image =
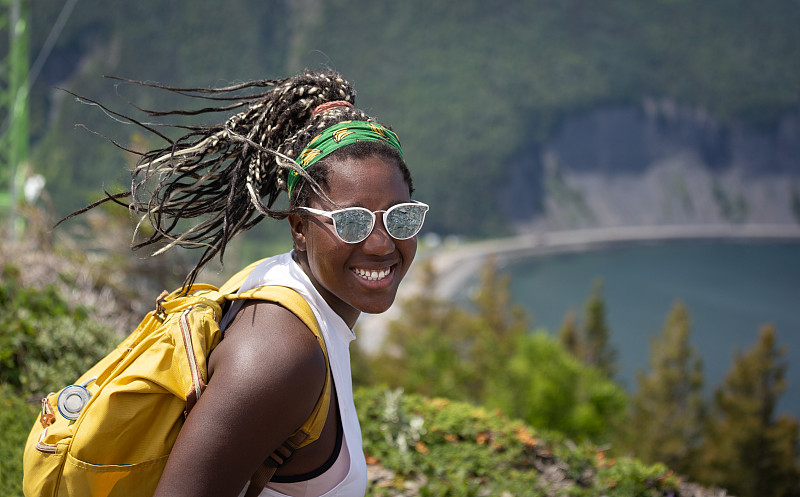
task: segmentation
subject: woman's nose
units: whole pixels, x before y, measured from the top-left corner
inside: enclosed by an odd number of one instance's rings
[[[382,220],[380,217],[376,220],[376,224],[368,237],[364,241],[364,251],[369,254],[374,255],[387,255],[391,253],[395,250],[395,246],[394,239],[389,235],[384,226]]]

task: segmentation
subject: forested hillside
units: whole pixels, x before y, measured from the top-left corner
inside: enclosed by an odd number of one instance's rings
[[[666,168],[673,185],[673,202],[684,202],[675,220],[690,222],[763,222],[779,210],[782,222],[796,222],[797,190],[781,190],[782,202],[761,217],[744,190],[744,179],[717,182],[715,174],[743,167],[739,162],[778,164],[778,185],[799,174],[792,143],[799,143],[800,68],[798,61],[800,4],[789,0],[711,0],[699,3],[682,0],[549,1],[451,2],[340,0],[230,0],[223,5],[207,0],[160,2],[146,0],[130,3],[78,1],[32,90],[32,169],[47,176],[49,192],[61,214],[97,196],[98,190],[124,184],[126,162],[112,145],[73,124],[81,123],[128,146],[149,139],[133,126],[119,125],[96,108],[80,105],[56,85],[130,112],[126,98],[146,107],[175,105],[156,91],[143,92],[100,78],[108,74],[181,86],[218,86],[245,79],[282,77],[306,68],[335,67],[359,89],[358,105],[397,129],[416,179],[418,195],[433,204],[428,229],[440,233],[487,235],[503,233],[546,213],[556,217],[555,228],[618,222],[649,222],[650,218],[603,221],[601,209],[609,206],[592,202],[591,191],[607,196],[627,187],[606,185],[592,191],[594,177],[571,175],[575,170],[614,176],[638,168],[648,182],[660,182],[651,165]],[[31,8],[31,58],[40,50],[64,2],[41,0]],[[602,109],[629,113],[628,126],[653,130],[664,147],[652,148],[653,136],[626,133]],[[575,133],[573,124],[594,119],[601,112],[600,128],[617,130],[618,134]],[[685,149],[674,150],[673,132],[707,137]],[[583,144],[591,157],[611,157],[605,162],[572,157],[563,150],[580,150]],[[754,153],[741,153],[741,141],[758,143]],[[695,194],[690,188],[699,173],[703,190]],[[565,213],[578,210],[578,220],[564,220]],[[660,213],[653,222],[670,222],[670,217]],[[748,174],[762,174],[762,167],[750,168]],[[652,208],[640,201],[632,210]],[[620,151],[643,151],[618,158]]]

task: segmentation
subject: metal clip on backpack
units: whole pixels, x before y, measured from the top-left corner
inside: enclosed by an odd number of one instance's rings
[[[322,393],[310,417],[287,441],[272,454],[252,478],[246,495],[258,495],[277,469],[295,450],[316,440],[321,432],[328,412],[332,382],[326,349],[320,329],[312,310],[301,296],[289,288],[278,286],[263,286],[240,293],[234,292],[260,261],[243,270],[218,289],[210,285],[193,285],[186,296],[176,291],[160,299],[157,308],[145,317],[134,332],[73,384],[42,399],[42,414],[30,432],[23,456],[23,488],[25,496],[149,496],[154,493],[170,452],[186,416],[203,392],[207,381],[207,357],[223,336],[219,327],[223,303],[233,300],[256,299],[275,302],[293,312],[312,330],[325,354],[327,373]]]

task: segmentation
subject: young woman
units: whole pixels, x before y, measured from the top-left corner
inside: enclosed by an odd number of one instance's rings
[[[288,220],[294,250],[263,261],[244,282],[240,291],[270,283],[294,288],[310,305],[321,328],[329,359],[333,382],[330,408],[320,439],[296,451],[278,470],[260,496],[353,496],[366,494],[366,467],[352,394],[348,345],[355,338],[352,329],[361,312],[379,313],[389,309],[415,255],[418,235],[428,206],[412,200],[413,185],[395,133],[353,107],[354,93],[348,82],[333,72],[308,72],[287,80],[254,82],[213,92],[204,98],[230,99],[234,104],[201,112],[247,108],[219,125],[189,128],[189,134],[161,149],[144,153],[133,175],[131,208],[150,220],[155,233],[138,246],[160,243],[204,247],[203,255],[185,283],[193,282],[202,266],[223,250],[230,238],[266,217]],[[247,494],[250,478],[272,452],[307,419],[320,396],[326,376],[325,357],[308,327],[296,316],[280,306],[262,301],[245,301],[232,305],[223,315],[224,339],[210,356],[208,387],[186,420],[156,491],[156,496],[234,496]],[[272,209],[283,190],[289,194],[288,210]],[[269,88],[249,96],[227,95],[260,86]],[[191,217],[200,220],[193,227],[181,229]]]

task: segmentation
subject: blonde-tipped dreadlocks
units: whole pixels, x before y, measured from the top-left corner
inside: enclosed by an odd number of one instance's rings
[[[119,199],[131,196],[129,208],[141,216],[140,223],[149,222],[155,230],[147,239],[133,245],[134,249],[165,244],[156,254],[175,246],[203,249],[203,254],[184,282],[185,289],[192,284],[202,267],[218,254],[222,261],[226,245],[233,236],[252,227],[266,216],[282,220],[297,206],[307,204],[312,193],[325,198],[327,168],[324,159],[305,172],[294,160],[313,137],[328,127],[345,120],[376,121],[350,105],[335,106],[322,112],[313,112],[322,104],[339,100],[354,105],[355,92],[349,83],[335,72],[307,72],[288,79],[255,81],[218,89],[196,89],[174,88],[135,81],[128,82],[170,91],[189,97],[232,103],[190,111],[181,110],[161,111],[142,110],[150,116],[198,115],[247,108],[219,124],[207,126],[170,125],[189,132],[177,140],[171,140],[151,126],[110,110],[93,101],[107,112],[145,128],[168,142],[168,146],[143,153],[132,173],[131,191],[121,194],[111,195],[71,215],[67,219],[107,201],[122,203]],[[397,150],[381,142],[367,142],[348,146],[332,155],[339,158],[377,154],[397,163],[412,191],[410,174]],[[287,174],[296,170],[302,178],[291,194],[288,211],[272,209],[280,193],[286,190]],[[241,96],[242,90],[272,88]],[[183,221],[193,219],[195,223],[186,229]]]

